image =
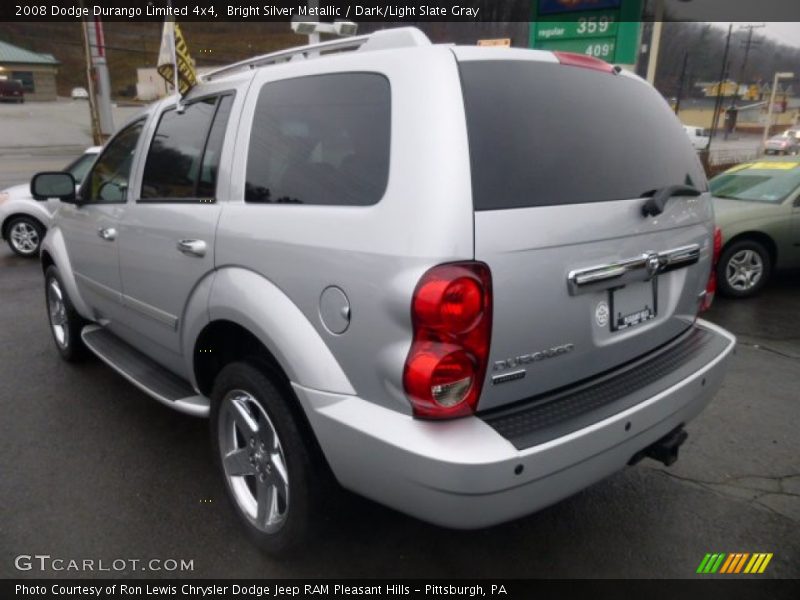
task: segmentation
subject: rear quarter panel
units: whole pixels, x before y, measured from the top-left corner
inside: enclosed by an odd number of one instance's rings
[[[473,258],[473,227],[466,131],[458,73],[453,55],[446,47],[428,47],[388,52],[349,53],[318,61],[273,66],[256,74],[241,119],[230,189],[219,225],[216,252],[218,269],[243,268],[268,280],[292,301],[338,362],[358,395],[407,413],[411,410],[402,388],[402,370],[411,339],[410,302],[416,284],[423,272],[435,264]],[[388,77],[391,90],[391,151],[389,181],[383,198],[373,206],[311,206],[280,204],[247,204],[243,203],[249,140],[257,96],[262,86],[274,80],[337,72],[376,72]],[[342,289],[350,300],[351,320],[348,329],[340,335],[332,334],[320,318],[320,296],[325,288],[334,285]]]

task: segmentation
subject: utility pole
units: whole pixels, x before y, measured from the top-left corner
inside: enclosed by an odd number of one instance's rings
[[[308,45],[316,44],[320,44],[320,33],[315,31],[315,32],[308,34]],[[308,0],[308,7],[310,12],[319,8],[319,0]],[[319,16],[314,16],[311,20],[319,21]]]
[[[732,31],[732,24],[731,24],[728,31],[718,86],[716,102],[715,103],[709,143],[709,148],[714,138],[721,109],[723,97],[723,83],[728,67],[728,56]]]
[[[110,96],[110,81],[105,54],[104,32],[101,21],[96,18],[84,20],[85,34],[91,57],[91,72],[95,75],[91,79],[94,84],[95,109],[99,134],[99,138],[103,142],[111,136],[114,130]]]
[[[88,92],[88,103],[90,112],[90,116],[93,144],[97,145],[101,145],[103,141],[100,134],[100,128],[97,113],[92,66],[91,53],[87,29],[86,25],[87,21],[81,21],[81,27],[83,34],[86,65],[86,72]],[[83,1],[80,5],[83,6]]]
[[[678,115],[680,110],[680,106],[682,98],[686,74],[689,55],[688,50],[684,55],[681,72],[679,79],[678,90],[675,107],[675,114]]]
[[[741,89],[742,84],[746,82],[745,75],[746,77],[746,68],[751,46],[756,46],[760,44],[760,42],[753,42],[752,38],[754,29],[764,28],[765,24],[755,25],[749,24],[751,25],[744,25],[740,26],[740,29],[748,29],[747,39],[744,43],[745,49],[741,68],[739,76],[739,80],[737,83],[738,88]]]

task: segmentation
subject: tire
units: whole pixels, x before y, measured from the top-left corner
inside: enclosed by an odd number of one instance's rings
[[[56,266],[52,265],[45,271],[45,296],[51,332],[57,349],[63,359],[69,362],[77,362],[85,358],[88,353],[80,334],[82,329],[87,323],[76,311],[67,294],[58,270]]]
[[[772,261],[769,253],[763,244],[755,240],[745,239],[732,243],[723,250],[717,269],[717,279],[719,288],[722,295],[734,298],[745,298],[754,296],[761,291],[771,275],[772,267]]]
[[[38,256],[40,251],[42,241],[46,232],[45,227],[37,220],[31,217],[25,215],[12,218],[7,227],[6,234],[9,246],[13,252],[20,256],[27,258],[32,258]]]
[[[215,460],[222,476],[227,497],[251,539],[265,552],[276,557],[286,557],[301,549],[322,522],[329,493],[330,472],[314,441],[301,433],[306,429],[289,404],[298,402],[289,389],[276,384],[266,371],[246,362],[234,362],[224,367],[216,378],[211,397],[210,431]]]

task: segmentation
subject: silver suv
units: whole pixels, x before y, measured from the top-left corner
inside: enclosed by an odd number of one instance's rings
[[[253,538],[275,554],[296,547],[326,509],[328,480],[421,519],[454,528],[478,528],[506,521],[545,507],[648,455],[669,465],[686,436],[683,426],[700,412],[718,389],[735,342],[733,335],[697,317],[714,295],[712,267],[718,248],[706,178],[683,128],[659,93],[635,76],[587,56],[539,51],[434,45],[417,29],[396,29],[255,58],[208,74],[176,110],[175,98],[165,98],[111,138],[77,193],[68,174],[42,173],[31,182],[34,195],[62,199],[42,252],[47,304],[57,349],[66,360],[78,359],[88,349],[149,395],[173,409],[209,419],[215,454],[230,501]]]

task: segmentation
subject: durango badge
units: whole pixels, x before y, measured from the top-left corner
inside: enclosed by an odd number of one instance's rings
[[[568,343],[544,350],[516,356],[508,359],[496,361],[493,366],[493,371],[501,371],[519,366],[536,362],[565,354],[571,352],[574,348],[574,343]]]

